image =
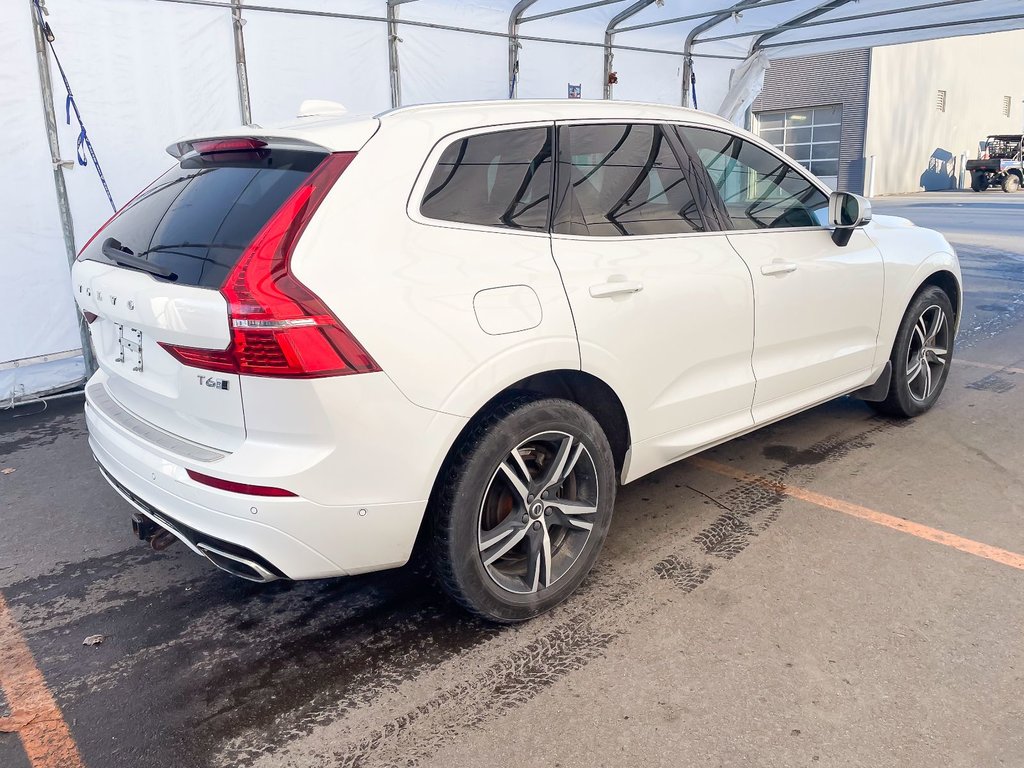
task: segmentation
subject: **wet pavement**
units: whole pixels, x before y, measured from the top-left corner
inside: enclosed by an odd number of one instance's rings
[[[882,419],[858,400],[838,400],[703,454],[706,459],[769,481],[748,483],[691,459],[621,489],[612,532],[595,572],[571,602],[526,625],[501,629],[473,620],[448,605],[414,567],[336,581],[255,585],[222,574],[181,547],[155,553],[131,539],[128,506],[102,482],[90,456],[80,402],[74,399],[0,413],[0,466],[16,470],[0,477],[0,591],[64,715],[85,765],[95,768],[244,766],[523,765],[581,766],[666,765],[1024,766],[1024,640],[1024,571],[778,492],[782,484],[1022,554],[1024,358],[1024,194],[921,194],[875,201],[875,211],[902,215],[945,232],[960,252],[966,282],[966,310],[946,392],[932,413],[909,423]],[[0,767],[31,765],[17,733],[2,733],[7,704],[0,695]],[[95,633],[106,637],[102,645],[81,645]]]

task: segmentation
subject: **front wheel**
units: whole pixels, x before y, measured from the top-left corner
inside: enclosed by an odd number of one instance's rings
[[[1014,173],[1008,173],[1002,183],[1002,190],[1007,193],[1015,192],[1019,190],[1021,185],[1020,178]]]
[[[549,610],[569,596],[579,586],[595,562],[610,525],[616,489],[615,465],[609,444],[598,422],[585,410],[571,401],[556,399],[531,400],[522,398],[496,408],[467,435],[447,470],[432,506],[432,560],[441,585],[458,604],[487,620],[506,623],[522,621]]]
[[[928,286],[915,296],[902,320],[890,358],[892,376],[886,400],[871,404],[882,413],[905,418],[916,416],[930,409],[938,399],[947,378],[953,350],[953,312],[950,300],[946,293],[938,287]]]

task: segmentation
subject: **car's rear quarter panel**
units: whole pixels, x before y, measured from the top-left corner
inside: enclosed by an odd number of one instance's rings
[[[579,369],[579,351],[572,317],[546,234],[492,229],[452,223],[415,221],[408,211],[418,209],[420,188],[413,189],[422,170],[428,176],[448,134],[467,129],[466,121],[383,120],[380,130],[356,157],[309,226],[293,256],[294,272],[323,298],[409,400],[422,407],[469,418],[500,390],[530,374],[553,369]],[[488,333],[482,328],[473,305],[479,291],[523,284],[538,297],[542,319],[533,327],[509,333]]]

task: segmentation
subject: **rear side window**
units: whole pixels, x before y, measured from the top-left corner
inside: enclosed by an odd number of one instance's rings
[[[547,231],[552,171],[552,132],[550,128],[538,127],[495,132],[465,137],[454,142],[446,148],[433,171],[420,207],[421,215],[434,219],[487,226],[538,231]]]
[[[325,152],[263,148],[258,150],[186,156],[152,184],[131,203],[95,238],[82,255],[82,259],[111,262],[103,253],[102,244],[112,237],[121,248],[175,273],[179,284],[218,289],[253,238],[281,205],[326,156]]]
[[[583,230],[576,226],[573,231],[599,236],[661,235],[704,231],[700,207],[662,126],[645,124],[619,125],[569,125],[560,129],[560,167],[568,172],[574,201],[575,217],[582,220]]]

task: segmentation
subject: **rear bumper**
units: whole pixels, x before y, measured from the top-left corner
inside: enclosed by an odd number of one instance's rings
[[[348,575],[400,566],[408,560],[426,505],[426,498],[407,502],[328,506],[300,497],[260,497],[237,494],[198,484],[186,475],[186,466],[215,475],[221,465],[245,463],[242,450],[220,462],[200,463],[162,449],[115,422],[87,399],[86,410],[90,448],[110,484],[141,513],[175,533],[192,549],[219,564],[203,544],[224,555],[242,556],[272,574],[298,580]]]

